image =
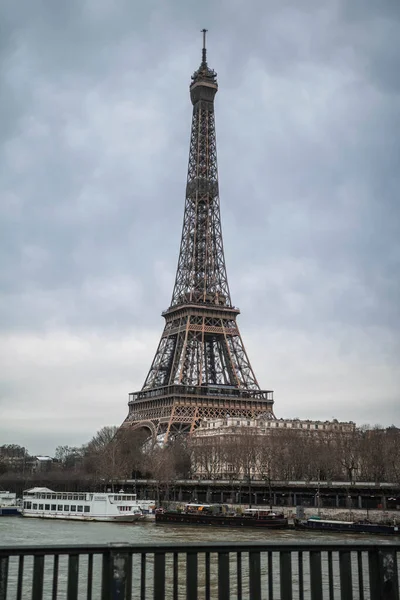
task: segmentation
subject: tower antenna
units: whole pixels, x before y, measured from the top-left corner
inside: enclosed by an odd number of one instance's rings
[[[204,64],[205,65],[207,61],[206,60],[206,34],[208,30],[206,29],[202,29],[203,36],[203,40],[202,57],[202,64]]]

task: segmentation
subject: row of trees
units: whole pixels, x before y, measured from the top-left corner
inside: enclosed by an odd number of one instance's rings
[[[394,427],[384,429],[377,427],[371,428],[366,426],[349,432],[309,432],[289,429],[274,431],[262,436],[255,430],[243,430],[240,434],[234,433],[218,436],[203,436],[194,438],[190,449],[192,464],[199,476],[211,479],[236,476],[241,478],[268,479],[284,481],[306,480],[349,481],[400,482],[400,430]]]
[[[0,446],[0,487],[25,489],[34,485],[43,485],[56,489],[95,489],[114,486],[122,480],[140,478],[154,479],[161,488],[167,489],[176,478],[185,478],[190,477],[191,468],[186,439],[178,439],[165,446],[154,444],[143,430],[121,430],[114,426],[107,426],[99,430],[89,443],[80,447],[58,446],[55,451],[54,459],[41,465],[25,450],[18,446],[9,447]]]
[[[112,485],[123,479],[148,478],[156,480],[160,486],[167,487],[178,478],[229,479],[257,479],[286,481],[290,480],[367,481],[400,483],[400,430],[396,428],[362,427],[350,432],[334,432],[322,433],[283,429],[262,434],[255,429],[243,427],[234,432],[222,435],[199,435],[177,438],[164,445],[150,443],[145,432],[138,430],[120,430],[116,427],[104,427],[86,444],[81,447],[59,446],[56,450],[54,460],[49,462],[45,470],[41,469],[28,474],[23,468],[29,454],[18,446],[0,446],[0,486],[13,475],[30,482],[50,483],[54,486],[68,485],[73,481],[84,481],[87,486]]]

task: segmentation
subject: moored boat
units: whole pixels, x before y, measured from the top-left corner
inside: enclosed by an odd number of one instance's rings
[[[254,527],[261,528],[280,529],[288,527],[288,520],[283,514],[279,514],[267,509],[247,509],[241,514],[229,509],[228,505],[214,504],[188,504],[183,511],[170,511],[157,508],[155,518],[157,524],[208,525],[222,527]]]
[[[24,492],[22,514],[25,517],[90,521],[117,522],[136,522],[142,517],[142,513],[138,506],[135,495],[121,492],[116,493],[72,492],[56,492],[47,488],[36,487]]]
[[[21,511],[17,503],[16,494],[8,491],[0,491],[0,516],[19,516]]]
[[[346,521],[322,519],[318,517],[312,517],[308,519],[295,519],[294,523],[295,529],[314,531],[312,532],[318,531],[326,533],[330,532],[335,533],[362,533],[369,534],[392,535],[400,535],[400,526],[396,525],[390,525],[382,523],[372,523],[368,521]]]
[[[142,513],[141,522],[153,522],[154,524],[155,519],[156,503],[152,500],[137,500],[137,505],[139,509]]]

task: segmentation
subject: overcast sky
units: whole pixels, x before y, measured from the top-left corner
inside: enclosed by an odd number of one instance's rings
[[[400,5],[397,0],[213,0],[195,1],[69,0],[65,2],[20,0],[0,8],[0,261],[0,443],[24,444],[31,453],[52,453],[58,444],[83,444],[103,425],[120,424],[127,414],[128,393],[141,389],[164,325],[160,314],[170,303],[178,254],[183,213],[191,114],[188,85],[201,57],[201,28],[208,27],[208,63],[219,73],[216,112],[221,208],[227,267],[233,303],[243,310],[237,321],[261,387],[274,390],[276,417],[352,420],[361,423],[400,424],[400,204]]]

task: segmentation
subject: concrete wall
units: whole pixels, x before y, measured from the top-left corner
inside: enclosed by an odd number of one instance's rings
[[[369,510],[367,516],[367,511],[363,509],[355,509],[349,510],[341,508],[321,508],[319,517],[326,519],[333,519],[345,521],[356,521],[368,518],[371,522],[392,521],[390,522],[400,523],[400,511],[395,511]],[[296,518],[296,507],[285,507],[279,506],[272,509],[278,512],[283,512],[289,518]],[[307,518],[318,515],[318,509],[313,507],[303,507],[305,518]],[[162,504],[173,510],[178,507],[184,508],[187,503],[181,502],[170,502]],[[228,505],[234,509],[242,509],[249,508],[249,505]],[[259,508],[263,510],[268,509],[265,505],[261,506],[252,505],[252,508]]]

